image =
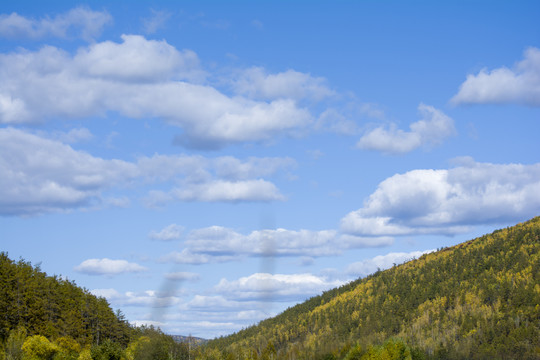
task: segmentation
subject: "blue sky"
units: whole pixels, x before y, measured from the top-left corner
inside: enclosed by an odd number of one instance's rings
[[[167,332],[209,338],[234,332],[335,286],[437,249],[540,215],[540,23],[540,5],[535,1],[379,2],[374,1],[298,2],[105,2],[22,1],[0,4],[0,247],[13,259],[23,258],[47,271],[73,280],[122,310],[133,324],[155,324]]]

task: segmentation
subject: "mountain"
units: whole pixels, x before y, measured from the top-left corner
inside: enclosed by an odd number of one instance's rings
[[[210,341],[204,349],[205,358],[246,359],[512,359],[540,359],[540,216],[531,220],[452,247],[441,250],[326,292],[260,323],[231,335]]]
[[[204,344],[209,340],[197,337],[180,335],[170,335],[174,340],[175,341],[179,343],[186,343],[192,345],[197,345]]]

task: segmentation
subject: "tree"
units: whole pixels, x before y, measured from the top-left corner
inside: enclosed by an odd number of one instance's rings
[[[121,347],[119,344],[107,339],[102,344],[93,346],[91,349],[91,356],[93,360],[121,360],[123,356],[123,352]]]
[[[52,343],[45,337],[41,335],[35,335],[27,338],[22,346],[23,354],[22,360],[52,360],[58,349],[56,345]]]
[[[9,332],[9,336],[6,342],[5,347],[5,360],[21,360],[23,355],[22,347],[26,338],[26,329],[23,327],[19,327],[14,329]]]
[[[56,344],[58,350],[54,357],[54,360],[74,360],[78,359],[81,348],[79,344],[73,339],[69,337],[61,337],[56,339],[54,343]]]

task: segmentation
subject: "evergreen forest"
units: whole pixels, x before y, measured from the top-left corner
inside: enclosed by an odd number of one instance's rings
[[[130,325],[120,310],[114,312],[105,298],[95,296],[88,291],[77,286],[74,282],[55,276],[48,276],[37,267],[23,260],[16,262],[10,259],[3,251],[0,255],[0,360],[139,360],[177,360],[189,358],[188,344],[175,342],[172,337],[153,327],[135,327]]]

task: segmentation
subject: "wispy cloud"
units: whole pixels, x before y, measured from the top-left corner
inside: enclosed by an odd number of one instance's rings
[[[167,11],[160,11],[151,9],[151,15],[143,20],[143,24],[145,33],[150,34],[154,34],[159,30],[165,27],[166,24],[172,15],[172,13]]]
[[[39,19],[34,19],[22,16],[16,13],[8,15],[4,14],[0,15],[0,37],[17,39],[22,38],[39,39],[47,37],[57,37],[64,38],[72,36],[80,37],[88,41],[91,41],[100,35],[105,25],[112,23],[112,17],[105,11],[93,11],[86,7],[77,7],[65,13],[56,15],[55,17],[46,17]]]
[[[180,239],[181,235],[185,228],[176,224],[171,224],[159,231],[151,231],[148,236],[152,239],[155,240],[168,241]]]

